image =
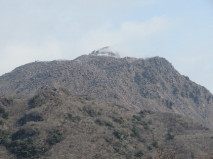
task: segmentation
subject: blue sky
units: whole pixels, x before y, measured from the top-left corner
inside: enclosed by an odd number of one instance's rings
[[[8,1],[4,0],[0,0],[0,75],[12,70],[16,67],[36,60],[47,61],[58,59],[73,59],[83,54],[89,54],[92,50],[107,46],[111,46],[120,52],[121,56],[126,56],[144,58],[155,56],[159,56],[164,57],[169,60],[180,73],[190,77],[193,81],[206,87],[213,93],[213,76],[212,72],[213,68],[213,0],[114,0],[12,0]]]

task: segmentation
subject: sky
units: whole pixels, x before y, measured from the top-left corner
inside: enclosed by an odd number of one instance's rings
[[[182,74],[213,92],[213,30],[213,0],[115,0],[0,0],[0,76],[11,71],[15,68],[30,62],[39,61],[48,61],[60,59],[72,60],[81,55],[88,54],[94,50],[107,46],[111,46],[119,52],[122,57],[129,56],[129,57],[146,58],[156,56],[164,57]]]

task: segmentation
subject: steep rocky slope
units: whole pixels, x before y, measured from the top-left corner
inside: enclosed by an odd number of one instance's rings
[[[108,102],[108,103],[97,101],[88,96],[73,95],[67,90],[61,88],[57,89],[53,87],[43,87],[36,95],[28,99],[12,98],[5,97],[0,99],[0,106],[3,110],[0,119],[2,121],[0,127],[0,158],[8,159],[38,158],[53,159],[85,158],[90,159],[94,158],[109,159],[119,158],[123,159],[138,158],[151,158],[162,159],[158,156],[161,151],[165,154],[174,155],[178,159],[188,158],[186,159],[201,158],[209,159],[212,157],[213,137],[213,132],[188,118],[169,113],[154,112],[146,110],[138,111],[126,108],[126,106]],[[4,117],[3,114],[9,114]]]
[[[167,60],[163,58],[157,57],[147,59],[125,58],[119,58],[96,56],[90,56],[84,55],[71,61],[34,62],[20,67],[11,72],[0,77],[0,94],[19,95],[20,97],[31,96],[42,86],[53,86],[57,88],[62,87],[67,88],[73,95],[87,95],[104,102],[113,102],[124,105],[128,108],[135,110],[148,109],[146,110],[165,112],[172,112],[192,118],[210,128],[213,128],[213,95],[206,89],[189,80],[189,78],[179,74]]]

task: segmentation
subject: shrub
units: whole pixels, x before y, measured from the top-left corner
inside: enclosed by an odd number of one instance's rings
[[[148,110],[142,110],[138,113],[143,117],[145,116],[143,115],[149,114],[153,113],[152,112]]]
[[[11,142],[9,146],[9,150],[17,156],[17,158],[29,158],[33,159],[34,158],[38,158],[43,152],[43,148],[39,147],[34,145],[32,139],[28,138],[27,139],[21,140],[16,140]]]
[[[132,116],[133,120],[134,121],[141,121],[141,116],[132,115],[134,116]]]
[[[115,142],[113,145],[113,149],[117,152],[119,152],[122,146],[122,143],[118,142]]]
[[[140,137],[139,131],[137,127],[134,125],[132,129],[132,133],[131,136],[134,137]]]
[[[140,150],[139,151],[135,153],[135,157],[141,157],[145,154]]]
[[[175,135],[170,132],[168,132],[167,136],[167,140],[171,140],[174,139]]]
[[[19,140],[31,137],[39,133],[39,132],[32,129],[20,129],[11,135],[11,139],[14,141],[15,140]]]
[[[39,133],[36,131],[32,129],[19,129],[19,130],[12,134],[11,137],[12,141],[8,142],[7,145],[6,145],[9,150],[17,156],[17,158],[30,158],[32,159],[37,158],[45,151],[43,147],[38,147],[40,146],[35,145],[32,139],[33,136]]]
[[[112,128],[114,127],[112,122],[108,121],[105,121],[105,125]]]
[[[9,114],[10,113],[6,112],[1,116],[5,119],[8,119]]]
[[[121,130],[122,131],[115,130],[113,133],[113,134],[116,138],[122,140],[120,139],[125,139],[128,135],[125,131]]]
[[[5,124],[5,123],[1,118],[0,121],[0,126]]]
[[[83,111],[87,113],[90,117],[94,117],[98,115],[98,113],[90,106],[85,106],[84,108],[83,106]]]
[[[68,113],[67,116],[72,122],[80,121],[81,120],[80,116],[74,116],[70,113]]]
[[[19,119],[18,124],[22,126],[26,124],[28,122],[32,121],[36,122],[43,121],[43,117],[40,115],[36,113],[29,113],[31,114],[26,114],[21,118]]]
[[[73,117],[71,113],[67,113],[67,117],[70,119],[72,119],[72,117]]]
[[[34,97],[30,99],[28,103],[30,108],[40,107],[43,103],[44,105],[44,100],[42,96],[41,95],[38,95],[34,96]]]
[[[143,117],[144,117],[146,112],[143,110],[142,110],[138,113]]]
[[[158,146],[158,142],[156,141],[155,140],[152,144],[153,147],[157,148]]]
[[[0,98],[1,103],[6,106],[11,105],[13,103],[13,99],[3,98],[1,100]]]
[[[113,121],[120,124],[124,123],[124,121],[122,117],[113,117]]]
[[[6,112],[4,108],[0,107],[0,114],[4,119],[8,119],[8,114],[9,116],[8,112]]]
[[[134,137],[139,138],[137,139],[141,142],[146,142],[144,138],[141,137],[138,127],[137,127],[134,125],[133,124],[132,132],[131,136]]]
[[[105,122],[99,119],[97,119],[96,118],[95,123],[101,126],[104,126],[105,124]]]
[[[149,126],[147,122],[143,121],[141,121],[140,124],[143,125],[143,126],[145,130],[149,129]]]
[[[114,131],[113,134],[116,138],[121,139],[122,137],[122,136],[121,132],[117,131]]]
[[[1,107],[0,108],[0,114],[1,114],[5,113],[5,109]]]
[[[150,152],[152,150],[152,146],[148,146],[147,148]]]
[[[9,138],[10,132],[4,130],[0,130],[0,144],[2,144],[6,146],[8,144],[9,140]]]
[[[101,119],[97,119],[96,118],[95,123],[101,126],[108,126],[106,127],[114,128],[114,126],[112,122],[108,121],[100,120]]]
[[[64,139],[64,137],[62,133],[63,132],[55,131],[48,137],[47,141],[50,146],[54,145],[60,142]]]

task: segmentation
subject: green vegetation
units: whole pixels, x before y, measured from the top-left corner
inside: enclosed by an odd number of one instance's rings
[[[47,143],[51,146],[56,144],[60,142],[64,139],[63,133],[57,130],[52,133],[51,134],[48,138],[47,141]]]
[[[9,141],[10,132],[5,130],[0,130],[0,144],[5,145],[7,145]]]
[[[8,119],[9,114],[10,113],[6,112],[1,116],[5,119]]]
[[[124,123],[124,119],[121,117],[113,117],[113,121],[117,123],[122,124]]]
[[[97,119],[96,118],[95,123],[101,126],[108,126],[106,127],[114,128],[114,126],[112,122],[108,121],[100,120],[101,119]]]
[[[1,103],[6,106],[11,105],[13,103],[13,99],[7,98],[1,98]]]
[[[59,142],[64,138],[62,133],[58,131],[55,131],[50,134],[47,140],[47,142],[50,146],[42,146],[35,143],[35,138],[39,133],[39,131],[37,130],[27,128],[29,129],[24,128],[26,129],[20,129],[17,131],[11,134],[9,131],[6,131],[0,130],[0,144],[4,145],[9,151],[15,154],[18,159],[25,159],[23,158],[31,159],[40,158],[41,155],[45,152],[53,145]]]
[[[113,134],[116,138],[121,139],[123,138],[123,136],[122,132],[118,131],[114,131]]]
[[[132,121],[135,123],[139,124],[143,126],[145,130],[148,130],[149,129],[149,125],[153,124],[152,123],[152,120],[150,120],[147,122],[142,120],[142,117],[137,115],[133,115],[132,117]],[[141,114],[144,114],[144,110],[143,113]]]
[[[174,139],[175,136],[172,132],[168,131],[167,136],[167,140],[171,140]]]
[[[100,114],[90,106],[84,106],[83,109],[84,112],[91,117],[94,117]]]
[[[28,130],[24,129],[20,129],[11,135],[11,139],[14,141],[15,140],[23,139],[31,137],[37,134],[39,134],[39,132],[35,130],[31,129],[26,129]]]
[[[132,132],[131,136],[134,137],[139,138],[137,139],[141,142],[145,142],[145,139],[141,137],[139,130],[139,128],[135,125],[134,124],[132,130],[131,128]]]
[[[132,132],[131,136],[134,137],[140,137],[139,131],[137,127],[134,125],[133,124]]]
[[[40,107],[43,103],[44,105],[44,100],[41,95],[35,95],[34,97],[30,99],[28,103],[30,108]]]
[[[147,114],[151,114],[152,112],[148,110],[141,110],[139,113],[141,117],[145,117]]]
[[[29,113],[31,114],[26,114],[21,118],[19,119],[18,124],[22,126],[26,124],[28,122],[32,121],[36,122],[43,121],[44,120],[42,116],[36,113]]]
[[[5,121],[1,119],[0,120],[0,126],[5,124]]]
[[[101,126],[105,126],[105,121],[98,119],[97,120],[96,118],[95,123]]]
[[[142,117],[141,116],[133,115],[132,118],[133,121],[141,121]]]
[[[135,153],[135,157],[141,157],[145,154],[140,150],[139,151]]]
[[[177,140],[180,139],[177,143],[178,148],[177,152],[183,155],[189,150],[184,150],[185,147],[180,146],[182,138],[177,134],[177,139],[173,140],[175,132],[190,132],[194,130],[202,134],[203,130],[200,130],[200,127],[195,125],[190,121],[180,118],[175,115],[167,113],[152,113],[144,110],[139,112],[136,110],[125,109],[125,106],[116,106],[112,103],[102,103],[99,101],[91,101],[84,96],[80,96],[72,95],[68,96],[62,92],[55,94],[50,90],[41,94],[31,99],[37,109],[30,109],[26,107],[27,100],[16,100],[17,105],[8,107],[0,106],[6,109],[1,111],[0,118],[0,127],[0,144],[8,150],[8,154],[13,153],[17,159],[34,158],[45,158],[44,153],[50,155],[49,158],[61,158],[57,151],[63,150],[69,156],[73,156],[87,158],[126,158],[130,159],[137,158],[150,158],[151,155],[154,158],[158,157],[156,151],[169,142],[169,144],[164,147],[168,148],[168,154],[173,147],[169,147]],[[6,120],[1,117],[2,113],[10,109],[10,120]],[[196,141],[200,144],[208,138],[210,139],[212,135],[201,138],[202,142]],[[55,106],[58,99],[64,102],[59,106]],[[183,145],[188,147],[192,144],[187,141]],[[79,149],[83,144],[84,150]],[[36,107],[43,103],[42,107]],[[174,130],[168,129],[171,126]],[[212,146],[208,142],[207,146]],[[68,141],[65,142],[65,136]],[[51,151],[57,147],[57,150]],[[84,101],[83,105],[80,100]],[[83,151],[87,153],[81,154]],[[195,157],[197,156],[195,151]]]
[[[74,116],[70,113],[67,113],[67,115],[68,119],[72,121],[72,122],[76,122],[81,120],[80,116]]]
[[[20,140],[16,140],[11,142],[8,147],[10,148],[8,149],[18,157],[16,158],[29,158],[33,159],[35,158],[39,158],[39,157],[44,151],[44,149],[35,145],[34,144],[32,139],[30,138],[25,138],[27,139]]]
[[[144,129],[147,130],[149,129],[149,126],[147,122],[143,121],[141,121],[140,124],[143,125]]]
[[[152,146],[156,148],[158,147],[158,143],[159,142],[155,141],[153,143],[152,141]]]
[[[107,127],[114,128],[113,123],[109,121],[105,121],[105,124]]]
[[[152,146],[148,146],[147,148],[150,152],[152,150]]]
[[[119,152],[121,147],[122,146],[120,142],[117,142],[113,144],[113,149],[117,152]]]
[[[9,113],[7,112],[6,111],[4,108],[0,107],[0,115],[3,117],[1,118],[8,119]]]
[[[0,134],[0,144],[3,144],[10,152],[14,153],[17,157],[18,158],[32,158],[30,159],[38,158],[44,151],[44,149],[43,148],[38,146],[33,143],[32,137],[39,133],[38,132],[34,130],[29,129],[27,130],[23,129],[19,129],[19,130],[10,135],[10,132],[6,131],[1,131]]]

